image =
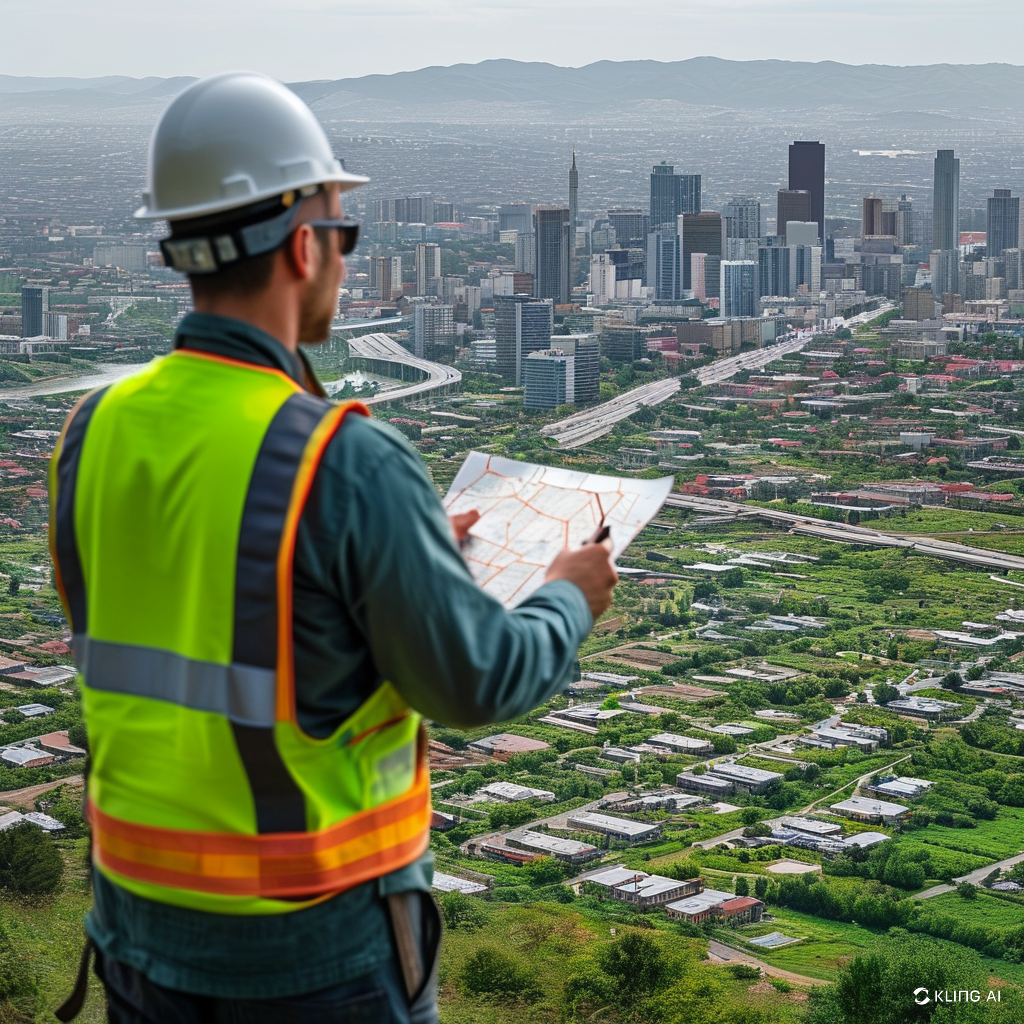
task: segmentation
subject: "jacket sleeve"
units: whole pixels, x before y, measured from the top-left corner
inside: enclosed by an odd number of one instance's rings
[[[376,669],[400,691],[409,704],[431,719],[454,726],[469,727],[518,717],[565,688],[570,679],[579,645],[593,624],[589,608],[580,589],[565,580],[544,585],[514,610],[508,610],[476,586],[455,544],[445,510],[419,456],[398,433],[367,419],[344,427],[348,431],[345,464],[339,468],[331,458],[321,471],[344,473],[345,515],[341,525],[337,585],[363,631]]]

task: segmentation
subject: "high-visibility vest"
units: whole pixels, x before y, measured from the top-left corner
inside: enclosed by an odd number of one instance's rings
[[[306,392],[282,372],[189,350],[179,350],[80,402],[69,418],[51,465],[51,544],[60,592],[72,629],[91,753],[87,800],[95,866],[111,881],[145,898],[216,913],[263,914],[289,912],[414,862],[429,845],[430,793],[421,720],[389,683],[382,684],[329,738],[310,737],[296,721],[292,574],[297,528],[325,449],[347,415],[368,413],[358,404],[335,405]]]

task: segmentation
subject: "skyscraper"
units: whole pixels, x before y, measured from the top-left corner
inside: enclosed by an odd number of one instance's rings
[[[749,197],[738,197],[733,199],[723,207],[722,214],[726,239],[758,239],[761,234],[761,206],[757,200]]]
[[[787,222],[811,222],[815,219],[812,212],[813,204],[813,197],[808,190],[779,190],[777,194],[777,213],[776,234],[785,236]]]
[[[1011,196],[1009,189],[995,189],[992,197],[987,199],[986,242],[986,256],[991,257],[1000,257],[1007,248],[1017,248],[1019,239],[1019,198]]]
[[[944,301],[943,295],[960,294],[959,251],[958,249],[935,250],[930,253],[930,265],[933,293],[937,301]]]
[[[788,248],[781,246],[762,246],[758,252],[758,293],[759,297],[770,296],[790,296],[793,290],[790,286],[790,254]]]
[[[551,300],[540,300],[524,295],[496,296],[494,301],[497,371],[513,384],[520,385],[523,379],[523,362],[530,352],[549,349],[553,325],[553,305]]]
[[[722,261],[720,267],[720,305],[721,315],[726,318],[745,317],[756,316],[758,264],[753,261]]]
[[[515,270],[520,273],[536,274],[536,265],[535,236],[532,230],[527,232],[518,232],[516,236],[515,253]]]
[[[32,287],[26,286],[21,288],[22,337],[36,337],[43,334],[44,313],[48,311],[48,287]]]
[[[707,300],[706,283],[707,275],[706,271],[707,261],[707,253],[695,253],[689,254],[690,268],[690,285],[695,298],[702,303]]]
[[[500,205],[498,215],[499,231],[515,230],[521,233],[530,233],[532,229],[532,207],[528,204],[516,203]]]
[[[937,250],[950,250],[957,249],[959,244],[959,183],[960,161],[954,157],[954,150],[938,150],[934,163],[933,208],[933,221],[932,228],[933,248]]]
[[[819,142],[797,141],[789,146],[789,190],[801,190],[809,192],[811,196],[811,216],[791,219],[814,220],[818,223],[819,242],[824,241],[825,173],[825,145]]]
[[[673,166],[664,161],[659,165],[654,165],[650,178],[650,228],[655,231],[664,224],[675,224],[675,220],[680,212],[680,176],[675,174]]]
[[[546,349],[530,353],[524,361],[524,394],[523,407],[529,409],[554,409],[563,404],[575,404],[575,356],[557,349]]]
[[[369,283],[371,289],[376,289],[380,298],[384,302],[389,302],[402,294],[402,262],[400,256],[374,256],[370,258],[369,273]]]
[[[638,208],[608,210],[608,219],[616,234],[616,244],[624,249],[640,247],[645,246],[650,227],[654,222]]]
[[[681,258],[684,277],[683,288],[690,289],[694,287],[691,279],[691,254],[696,253],[707,253],[705,267],[705,288],[707,298],[718,297],[720,288],[720,275],[719,268],[723,252],[723,234],[722,215],[717,212],[703,212],[697,214],[683,215],[682,241],[683,245]]]
[[[453,307],[447,304],[437,305],[419,302],[414,305],[413,315],[414,354],[422,358],[435,359],[440,355],[450,355],[454,354],[456,336]]]
[[[571,167],[570,167],[568,179],[569,190],[568,194],[569,202],[570,227],[573,232],[579,224],[578,207],[578,171],[576,166],[575,153],[573,149]]]
[[[680,207],[678,212],[682,214],[693,214],[702,213],[701,174],[680,174],[679,178],[680,184]]]
[[[664,223],[648,235],[646,254],[646,286],[654,290],[655,301],[677,301],[681,296],[681,260],[683,216],[677,217],[676,227]]]
[[[434,243],[417,243],[415,251],[416,294],[422,296],[435,296],[439,294],[441,277],[441,253],[440,246]]]
[[[597,401],[599,397],[600,375],[600,353],[598,336],[594,334],[553,336],[550,343],[551,348],[572,356],[574,360],[574,400],[576,404],[584,404]]]
[[[535,259],[534,297],[544,299],[552,299],[555,304],[567,304],[570,299],[570,259],[573,230],[570,224],[570,212],[568,207],[550,206],[538,206],[534,213]]]
[[[882,218],[883,206],[881,198],[871,197],[864,197],[862,201],[862,237],[872,236],[884,234],[882,230]]]

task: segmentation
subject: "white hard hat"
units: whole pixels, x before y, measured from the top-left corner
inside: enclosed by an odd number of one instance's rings
[[[136,211],[135,218],[174,220],[215,216],[294,190],[335,182],[344,192],[369,182],[368,178],[347,172],[333,153],[323,129],[310,108],[285,85],[261,73],[231,72],[200,79],[174,98],[157,123],[150,144],[144,205]]]

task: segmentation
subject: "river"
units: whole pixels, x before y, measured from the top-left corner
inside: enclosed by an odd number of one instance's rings
[[[57,377],[31,384],[0,388],[0,400],[14,400],[90,390],[113,383],[138,370],[146,364],[111,364],[99,372],[67,377]]]

